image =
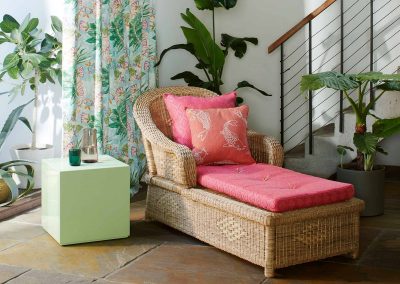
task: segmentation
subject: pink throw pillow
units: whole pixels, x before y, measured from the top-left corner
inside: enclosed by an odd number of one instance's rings
[[[172,121],[172,128],[173,138],[175,142],[182,144],[192,149],[191,135],[189,126],[189,122],[185,112],[187,108],[192,109],[200,109],[223,108],[230,108],[235,107],[236,101],[236,92],[232,92],[227,94],[215,97],[211,97],[207,98],[191,96],[176,96],[172,94],[164,94],[164,101]]]
[[[218,164],[251,164],[256,163],[251,155],[247,139],[247,119],[249,110],[247,105],[234,108],[218,109],[187,109],[186,112],[188,116],[190,128],[192,136],[193,151],[197,165]]]

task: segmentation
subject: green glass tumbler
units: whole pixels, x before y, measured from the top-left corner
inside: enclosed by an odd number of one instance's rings
[[[81,164],[81,149],[78,149],[74,148],[69,150],[69,162],[71,166],[80,166]]]

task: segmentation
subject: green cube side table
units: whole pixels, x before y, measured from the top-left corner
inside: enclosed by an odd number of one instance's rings
[[[42,226],[60,245],[66,245],[114,239],[130,237],[130,176],[129,166],[109,156],[99,156],[99,162],[91,164],[83,164],[77,168],[69,165],[68,158],[52,159],[46,159],[42,161]]]

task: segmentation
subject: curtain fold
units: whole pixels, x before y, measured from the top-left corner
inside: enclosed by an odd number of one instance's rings
[[[151,0],[65,0],[65,15],[63,31],[63,137],[65,153],[69,148],[79,146],[81,135],[81,130],[86,127],[93,127],[97,129],[99,152],[110,155],[130,165],[131,169],[131,184],[133,192],[137,191],[140,177],[145,167],[145,156],[140,131],[133,117],[133,105],[137,97],[150,88],[154,88],[156,84],[156,72],[154,67],[156,60],[156,44],[154,11]]]

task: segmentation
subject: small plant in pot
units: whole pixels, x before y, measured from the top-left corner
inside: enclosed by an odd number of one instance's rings
[[[24,160],[13,160],[0,163],[0,207],[6,206],[12,203],[18,199],[28,194],[32,191],[34,184],[33,178],[34,176],[34,170],[31,162]],[[7,119],[0,133],[0,151],[6,139],[11,132],[18,121],[22,121],[30,130],[30,126],[25,118],[20,116],[25,107],[33,101],[20,106],[13,110]],[[19,190],[15,180],[14,180],[13,176],[17,176],[27,178],[27,183],[26,188]],[[26,170],[22,172],[15,169],[15,167],[22,168]]]
[[[10,15],[4,15],[3,19],[0,23],[0,44],[8,45],[14,49],[8,54],[4,55],[3,65],[0,71],[0,81],[7,77],[13,81],[14,87],[7,92],[12,99],[19,94],[24,95],[28,87],[34,91],[34,106],[32,120],[32,140],[30,145],[16,145],[11,149],[11,154],[14,159],[25,159],[39,162],[34,166],[37,173],[35,180],[36,187],[41,187],[40,174],[40,159],[53,157],[53,147],[50,145],[39,145],[37,142],[37,128],[39,97],[39,87],[41,84],[61,82],[62,74],[61,68],[62,58],[62,45],[58,38],[61,38],[62,28],[62,23],[57,17],[51,16],[53,35],[44,32],[38,28],[39,22],[38,18],[31,18],[29,15],[20,23]]]
[[[356,196],[366,202],[365,209],[362,214],[364,216],[374,216],[383,214],[384,196],[384,183],[385,171],[384,167],[374,165],[374,160],[377,153],[387,154],[378,143],[382,140],[400,132],[400,118],[382,119],[371,113],[378,100],[388,91],[400,91],[400,74],[384,74],[380,72],[370,72],[358,74],[343,74],[336,72],[322,72],[324,73],[314,74],[303,76],[301,83],[301,91],[304,92],[310,90],[312,91],[324,88],[330,88],[335,90],[342,91],[345,97],[349,103],[356,117],[353,143],[357,151],[357,157],[353,163],[345,165],[341,164],[338,168],[338,181],[347,182],[353,184],[356,190]],[[367,90],[371,85],[377,94],[368,103],[366,102]],[[339,145],[338,150],[342,160],[347,150],[352,150],[351,147]],[[367,128],[367,116],[371,116],[376,119],[370,132]],[[353,99],[348,93],[355,89],[358,93],[357,100]]]

